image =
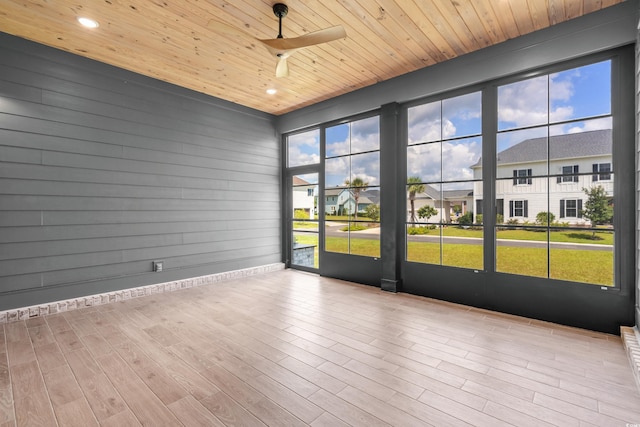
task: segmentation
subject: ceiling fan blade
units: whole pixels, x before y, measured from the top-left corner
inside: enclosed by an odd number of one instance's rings
[[[276,77],[279,78],[284,77],[288,77],[289,75],[289,70],[288,66],[287,59],[288,56],[281,56],[279,60],[276,67]]]
[[[342,26],[338,25],[333,27],[317,31],[293,38],[260,39],[259,40],[271,51],[281,52],[293,49],[297,49],[337,40],[346,37],[346,32]]]

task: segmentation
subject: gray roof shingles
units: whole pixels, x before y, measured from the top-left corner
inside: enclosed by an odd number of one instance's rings
[[[562,135],[551,136],[549,140],[550,160],[558,159],[586,157],[602,155],[611,155],[612,151],[612,134],[611,129],[607,129]],[[498,153],[498,164],[524,163],[538,161],[543,161],[547,159],[547,139],[546,137],[528,139]],[[481,167],[481,159],[471,167]]]

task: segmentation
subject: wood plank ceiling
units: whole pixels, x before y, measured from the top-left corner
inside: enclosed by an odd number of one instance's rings
[[[269,113],[281,114],[498,43],[619,3],[624,0],[288,0],[289,13],[283,22],[283,37],[294,37],[338,24],[346,28],[347,38],[297,51],[289,60],[290,76],[275,78],[276,60],[257,39],[274,38],[278,32],[278,22],[272,11],[273,0],[95,0],[88,2],[73,0],[2,0],[0,11],[0,31],[38,42]],[[101,24],[98,28],[90,30],[80,26],[75,19],[81,16],[93,18]],[[278,91],[274,96],[265,93],[270,87]]]

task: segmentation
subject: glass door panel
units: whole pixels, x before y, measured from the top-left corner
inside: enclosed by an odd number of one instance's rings
[[[291,230],[292,234],[291,239],[291,264],[295,266],[315,269],[319,269],[319,232],[318,209],[318,173],[311,173],[302,175],[294,175],[292,178],[292,185],[290,190],[291,204],[293,211],[291,214]]]

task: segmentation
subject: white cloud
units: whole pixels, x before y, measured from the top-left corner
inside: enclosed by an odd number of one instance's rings
[[[289,146],[289,164],[298,166],[300,165],[315,164],[319,163],[320,159],[319,155],[317,154],[303,153],[298,146]]]
[[[558,126],[551,127],[550,132],[553,135],[572,134],[592,131],[596,130],[611,129],[612,127],[612,123],[611,118],[607,117],[607,118],[594,119],[581,122],[573,123],[568,127],[568,125]]]
[[[456,130],[457,130],[454,124],[450,120],[446,119],[445,120],[442,129],[443,139],[448,138],[454,137],[456,134]]]
[[[361,134],[353,135],[351,141],[351,153],[357,153],[367,151],[378,150],[380,138],[379,137],[379,132],[375,133],[369,134]]]
[[[441,139],[441,102],[420,105],[410,108],[408,112],[408,136],[410,144],[420,142],[435,141]]]
[[[319,132],[315,130],[299,134],[292,135],[287,138],[288,153],[289,165],[302,165],[319,163]]]
[[[326,151],[328,156],[342,156],[350,154],[349,143],[348,139],[336,142],[328,143],[326,145]]]
[[[558,80],[559,74],[552,75],[549,80],[543,76],[500,87],[498,93],[498,117],[500,122],[507,122],[512,127],[520,127],[545,124],[570,119],[574,113],[574,108],[570,105],[562,104],[557,101],[569,102],[574,94],[574,85],[571,79],[577,77],[577,73],[562,75],[563,80]],[[548,96],[551,97],[552,110],[550,112]]]
[[[464,180],[473,179],[473,171],[469,168],[478,161],[481,155],[481,144],[475,141],[460,143],[443,142],[442,162],[443,166],[443,180]]]
[[[569,73],[557,73],[549,76],[549,94],[551,101],[569,101],[574,95],[574,79],[580,78],[580,74],[578,70],[574,70]]]
[[[416,176],[426,182],[438,182],[442,179],[445,180],[466,180],[473,179],[473,171],[469,168],[478,161],[481,155],[482,146],[480,141],[473,139],[455,142],[447,141],[440,143],[434,143],[410,147],[407,152],[408,160],[407,177]],[[439,148],[442,146],[442,154]]]

